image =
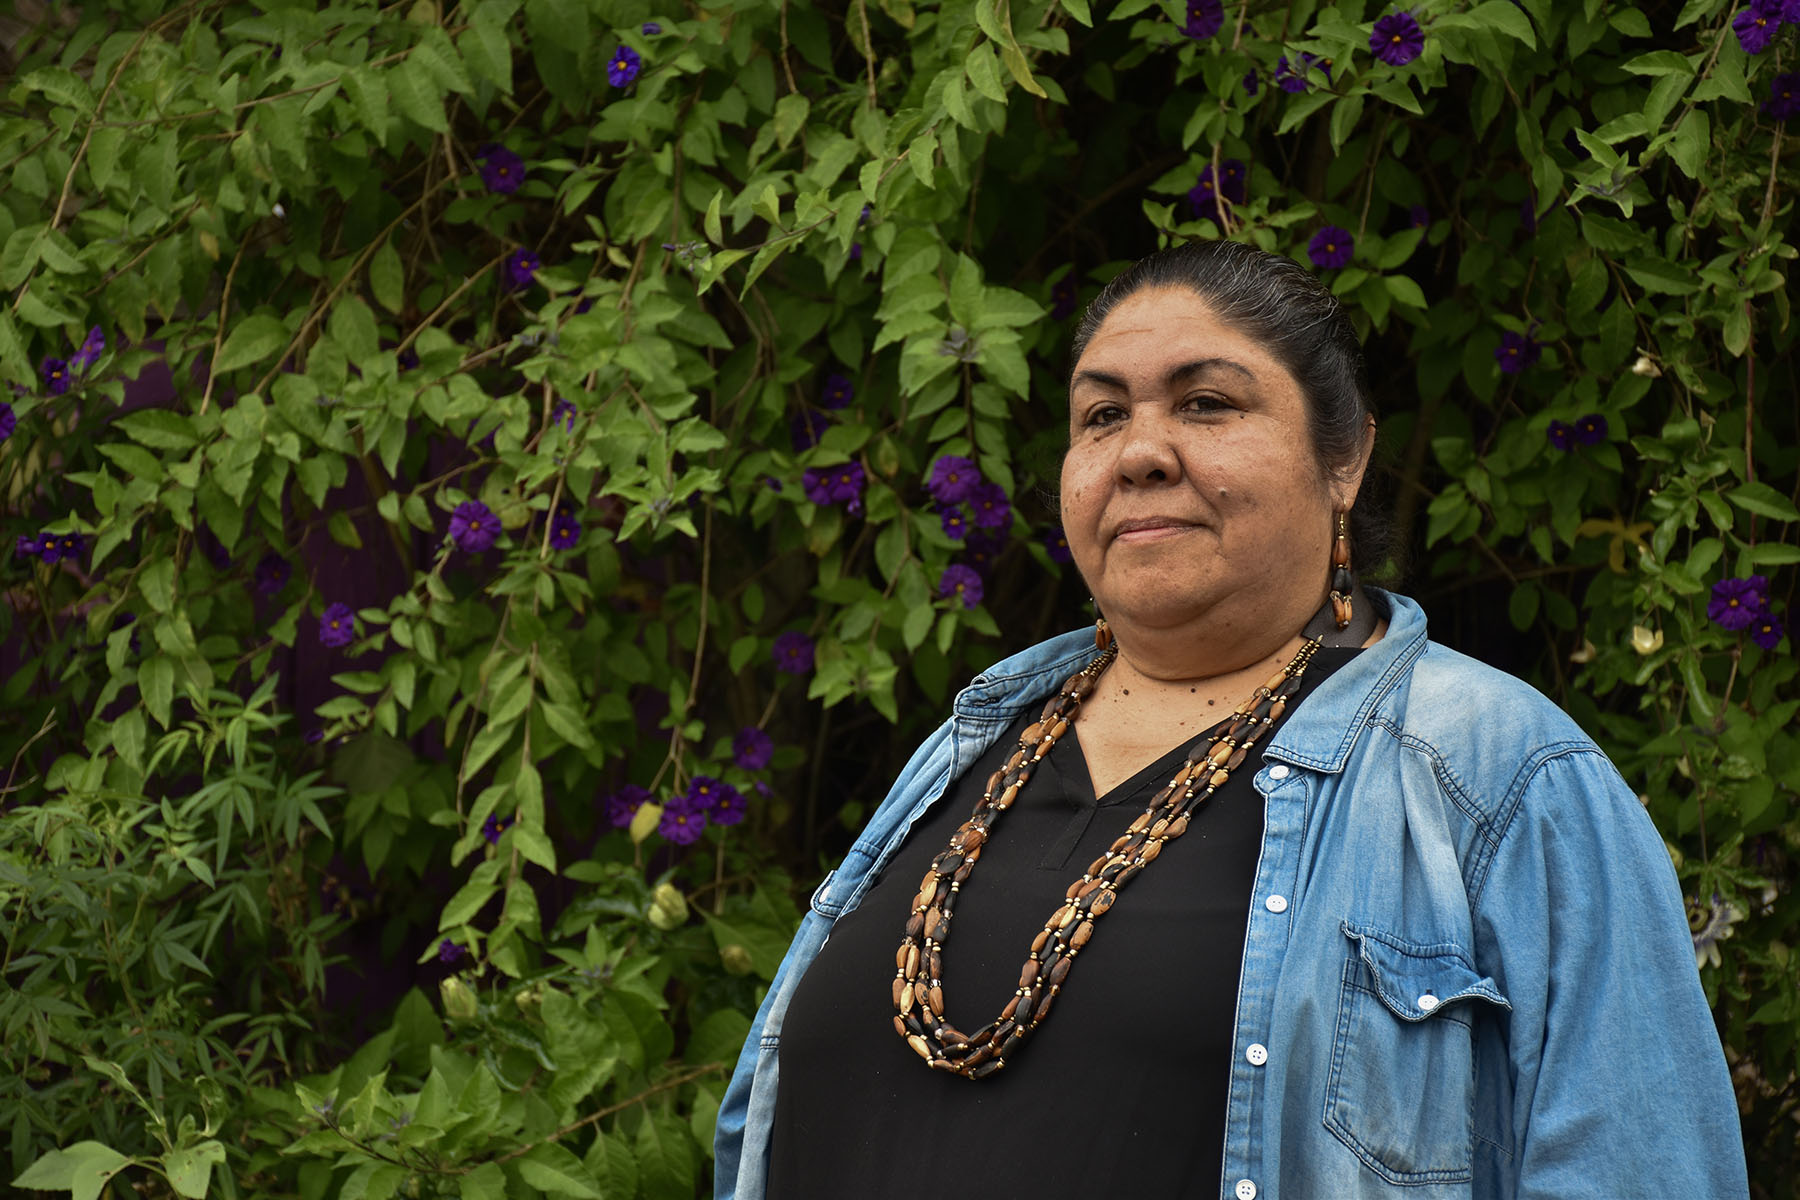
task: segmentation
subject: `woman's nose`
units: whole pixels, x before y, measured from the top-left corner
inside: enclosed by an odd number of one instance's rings
[[[1146,405],[1133,415],[1126,427],[1117,462],[1117,468],[1122,481],[1138,485],[1169,482],[1181,477],[1180,459],[1172,436],[1173,432],[1151,407]]]

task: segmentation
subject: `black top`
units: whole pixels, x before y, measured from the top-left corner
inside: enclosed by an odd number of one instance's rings
[[[1050,1015],[1001,1071],[977,1081],[930,1069],[893,1030],[894,955],[921,879],[979,800],[983,781],[1012,751],[1039,709],[1034,704],[917,823],[857,908],[841,917],[797,987],[783,1023],[768,1193],[772,1200],[962,1200],[1214,1196],[1219,1185],[1232,1036],[1247,916],[1263,835],[1252,757],[1195,815],[1189,829],[1128,885],[1075,962]],[[946,1020],[966,1031],[995,1020],[1014,990],[1032,940],[1072,883],[1146,807],[1184,759],[1189,739],[1097,801],[1078,742],[1079,720],[997,824],[960,896],[943,966]],[[1349,648],[1320,651],[1302,679],[1300,700],[1358,651]]]

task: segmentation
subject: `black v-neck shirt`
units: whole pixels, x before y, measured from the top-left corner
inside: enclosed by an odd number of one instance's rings
[[[782,1026],[768,1193],[772,1200],[955,1200],[1210,1197],[1218,1194],[1233,1026],[1247,918],[1263,830],[1260,798],[1252,785],[1256,754],[1196,814],[1188,830],[1130,883],[1077,958],[1050,1016],[1001,1071],[977,1081],[930,1069],[893,1030],[894,952],[922,877],[979,800],[983,782],[1013,750],[1038,709],[1033,705],[917,823],[857,908],[841,917],[797,987]],[[977,867],[961,890],[943,964],[946,1021],[968,1031],[994,1020],[1012,995],[1032,940],[1071,884],[1141,813],[1185,758],[1188,740],[1097,800],[1079,747],[1079,720],[996,826]],[[1348,648],[1319,651],[1302,680],[1299,702],[1358,651]]]

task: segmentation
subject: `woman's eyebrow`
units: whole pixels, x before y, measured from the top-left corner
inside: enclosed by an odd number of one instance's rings
[[[1164,386],[1178,386],[1199,377],[1219,371],[1229,372],[1255,382],[1256,374],[1242,363],[1226,358],[1212,357],[1182,364],[1169,371],[1164,378]],[[1077,371],[1071,382],[1071,390],[1084,384],[1095,385],[1115,392],[1129,392],[1129,385],[1123,377],[1109,372],[1092,370]]]

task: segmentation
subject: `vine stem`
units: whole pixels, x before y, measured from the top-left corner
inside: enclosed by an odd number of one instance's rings
[[[229,304],[235,277],[248,246],[248,240],[240,241],[239,247],[228,270],[223,286],[219,307],[219,316],[207,373],[207,380],[198,412],[202,416],[207,412],[218,374],[214,366],[219,358],[229,312]]]

